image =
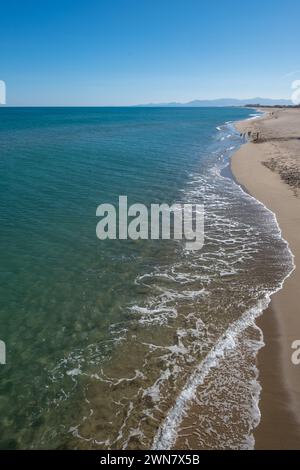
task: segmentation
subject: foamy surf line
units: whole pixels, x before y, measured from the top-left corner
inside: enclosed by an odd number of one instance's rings
[[[272,295],[281,290],[286,279],[291,275],[295,268],[294,256],[287,241],[283,237],[276,215],[262,203],[245,191],[242,186],[235,181],[241,192],[245,193],[250,198],[254,200],[271,214],[277,227],[279,235],[285,244],[291,257],[292,265],[290,270],[275,289],[266,293],[263,299],[259,300],[256,306],[254,306],[246,311],[241,318],[234,322],[221,337],[205,358],[195,370],[186,383],[183,389],[177,398],[176,403],[170,410],[157,432],[153,440],[152,449],[156,450],[171,449],[175,443],[178,436],[178,429],[192,402],[196,395],[197,388],[202,384],[212,368],[218,367],[220,359],[226,355],[226,352],[235,348],[237,343],[238,336],[250,326],[258,328],[255,321],[270,304]],[[249,435],[249,449],[254,448],[255,441],[253,435]],[[248,119],[250,120],[260,118],[264,113],[254,115]],[[260,417],[259,406],[258,406],[260,394],[258,393],[256,400],[256,406]],[[252,431],[259,424],[260,418],[253,427]],[[261,337],[263,338],[263,333],[260,328]],[[222,130],[218,125],[217,130]],[[227,122],[227,126],[233,123]]]
[[[177,399],[174,407],[169,412],[165,420],[154,438],[152,449],[156,450],[169,449],[174,445],[177,437],[177,430],[188,407],[190,402],[194,399],[198,386],[202,384],[212,368],[218,366],[219,359],[223,357],[226,351],[235,347],[237,337],[244,329],[253,324],[253,320],[258,316],[260,311],[268,306],[270,299],[266,297],[265,301],[261,301],[258,305],[249,310],[237,321],[232,324],[197,368],[191,376]]]
[[[255,321],[270,304],[272,295],[281,290],[285,281],[291,274],[295,268],[294,264],[292,269],[283,280],[279,287],[273,291],[268,293],[258,304],[245,312],[242,317],[231,325],[190,377],[180,394],[177,398],[176,403],[169,412],[154,438],[152,448],[154,450],[166,450],[171,449],[175,442],[177,437],[177,430],[191,402],[195,397],[197,388],[202,384],[213,367],[218,367],[220,359],[231,349],[235,348],[238,335],[250,326],[256,326]],[[252,439],[252,449],[254,446],[254,439]],[[259,401],[259,397],[257,397],[257,402]]]

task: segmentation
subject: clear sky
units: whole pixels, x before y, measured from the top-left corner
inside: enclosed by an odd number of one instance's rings
[[[0,21],[0,78],[7,83],[7,105],[122,105],[151,102],[180,101],[225,97],[248,98],[257,96],[279,98],[290,98],[292,80],[300,79],[300,0],[223,0],[50,0],[1,0]]]

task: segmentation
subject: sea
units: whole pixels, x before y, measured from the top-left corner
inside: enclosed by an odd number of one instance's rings
[[[257,364],[257,352],[264,345],[262,332],[254,321],[268,305],[271,294],[280,288],[293,267],[292,255],[272,212],[246,192],[232,177],[229,158],[244,142],[234,126],[235,121],[255,118],[255,111],[244,108],[157,108],[127,107],[5,108],[0,108],[0,340],[6,344],[6,364],[0,364],[0,449],[251,449],[255,445],[253,433],[260,420],[259,400],[261,389]],[[204,204],[204,246],[201,250],[188,251],[183,240],[99,240],[96,235],[96,208],[104,202],[117,206],[119,195],[126,195],[130,204]]]

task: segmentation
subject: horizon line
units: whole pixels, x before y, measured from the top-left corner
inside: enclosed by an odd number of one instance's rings
[[[40,108],[44,107],[51,108],[68,108],[66,107],[75,108],[93,108],[91,107],[100,108],[98,107],[105,108],[120,107],[124,108],[135,107],[168,107],[168,105],[174,105],[171,107],[192,107],[188,104],[196,102],[210,102],[226,100],[241,101],[247,102],[244,104],[220,105],[214,107],[244,107],[248,104],[252,106],[256,104],[264,105],[259,102],[252,104],[254,103],[249,102],[255,100],[285,101],[289,102],[293,104],[291,99],[287,98],[254,97],[245,99],[243,98],[223,98],[201,99],[195,99],[185,102],[175,101],[157,102],[151,102],[131,104],[106,104],[108,105],[100,104],[32,104],[0,104],[0,108]]]

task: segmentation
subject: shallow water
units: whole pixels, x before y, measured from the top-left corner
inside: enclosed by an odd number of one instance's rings
[[[259,392],[255,362],[256,353],[262,342],[261,332],[254,326],[254,319],[268,302],[270,293],[279,287],[292,266],[291,254],[281,236],[273,214],[243,191],[224,171],[232,153],[241,143],[230,122],[251,116],[249,110],[229,108],[162,109],[118,108],[72,108],[4,109],[0,109],[1,278],[0,338],[7,343],[7,365],[0,368],[0,440],[2,448],[148,448],[152,447],[209,448],[251,448],[253,444],[252,430],[259,420],[258,400]],[[129,203],[185,202],[205,204],[205,244],[201,251],[186,252],[183,243],[176,241],[99,241],[96,237],[96,207],[103,202],[117,203],[118,195],[128,195]]]

